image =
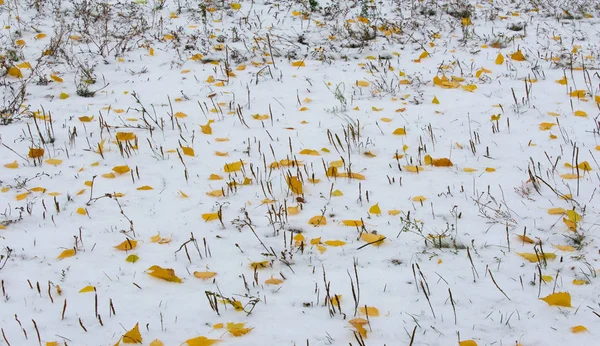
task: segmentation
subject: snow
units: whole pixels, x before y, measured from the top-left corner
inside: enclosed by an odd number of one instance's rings
[[[76,1],[31,2],[6,0],[0,5],[3,114],[0,129],[0,260],[2,345],[107,345],[131,341],[122,337],[138,323],[143,345],[211,344],[190,341],[202,335],[226,345],[453,345],[471,339],[479,345],[593,344],[598,324],[597,205],[600,96],[598,3],[580,0],[532,3],[528,1],[320,1],[313,10],[308,2]],[[540,299],[556,292],[569,292],[573,307],[553,306]],[[168,281],[149,275],[152,266],[175,270]],[[364,338],[349,321],[355,317],[369,318]],[[237,337],[226,327],[231,321],[252,329]],[[302,181],[302,194],[293,193],[287,182],[293,176]],[[23,85],[27,94],[12,110],[8,107]],[[431,166],[429,159],[449,158],[451,167]],[[365,232],[384,236],[382,243],[365,242]],[[379,316],[366,316],[359,308],[376,307]],[[308,224],[314,216],[325,216],[326,225]],[[363,226],[345,226],[343,220],[362,220]],[[213,278],[200,279],[194,273],[217,272]],[[133,133],[135,140],[116,140],[123,133]],[[56,258],[68,249],[76,250],[73,257]],[[341,294],[340,307],[326,299]],[[23,77],[3,75],[17,67]],[[221,300],[241,301],[242,310]],[[130,171],[115,173],[115,166],[128,166]],[[518,254],[537,253],[532,262]],[[585,326],[588,331],[573,333],[574,326]],[[91,292],[79,293],[86,285],[96,288]],[[45,149],[38,158],[30,148]],[[241,170],[226,172],[241,161]],[[369,212],[378,203],[382,214]],[[406,135],[392,134],[401,127]],[[512,55],[521,50],[524,60]],[[309,148],[314,155],[299,154]]]

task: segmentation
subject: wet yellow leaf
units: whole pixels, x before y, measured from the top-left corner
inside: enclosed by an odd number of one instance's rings
[[[343,192],[338,189],[337,189],[332,192],[332,196],[338,197],[343,196]]]
[[[440,103],[437,97],[435,95],[432,101],[432,104],[440,104]]]
[[[551,306],[571,307],[571,297],[569,293],[567,292],[558,292],[549,295],[541,299]]]
[[[362,87],[367,87],[371,84],[370,83],[364,80],[357,80],[356,83],[357,86]]]
[[[13,66],[13,67],[8,68],[7,74],[10,76],[17,78],[22,78],[23,76],[23,75],[20,69],[16,67]]]
[[[102,174],[102,177],[105,178],[110,179],[115,178],[115,175],[112,173],[108,173],[106,174]]]
[[[422,202],[426,200],[426,197],[422,196],[416,196],[412,198],[413,201],[418,202]]]
[[[318,156],[320,155],[318,151],[317,150],[307,149],[302,149],[299,154],[302,155],[309,155]]]
[[[578,110],[574,112],[574,115],[580,117],[587,117],[587,113],[584,111],[582,110]]]
[[[139,257],[138,255],[132,254],[130,255],[126,258],[126,262],[134,263],[138,261]]]
[[[224,171],[230,173],[228,172],[240,171],[242,167],[242,161],[237,161],[235,162],[229,163],[224,165]]]
[[[471,92],[475,91],[477,88],[477,86],[473,84],[469,84],[469,85],[462,86],[462,89],[466,91]]]
[[[95,287],[93,286],[86,286],[80,290],[79,293],[84,293],[93,292],[95,291]]]
[[[186,118],[187,116],[187,114],[182,112],[176,112],[174,115],[174,117],[179,118]]]
[[[274,285],[279,285],[284,282],[283,281],[283,280],[275,278],[272,276],[271,275],[270,279],[265,280],[266,285],[267,284]]]
[[[173,269],[160,267],[160,266],[155,265],[153,266],[152,266],[147,270],[149,275],[158,278],[171,282],[182,283],[181,279],[175,275],[175,273]]]
[[[419,172],[423,171],[423,167],[421,166],[410,166],[406,165],[408,166],[403,166],[404,169],[410,172],[418,173]]]
[[[58,259],[62,259],[74,256],[76,253],[77,252],[73,249],[69,249],[62,251],[58,257],[56,258]]]
[[[120,141],[129,141],[134,140],[136,139],[136,135],[132,132],[117,132],[116,135],[116,139]]]
[[[85,215],[87,214],[87,210],[84,208],[81,207],[77,209],[76,212],[81,215]]]
[[[63,100],[69,98],[69,94],[62,92],[61,92],[59,96],[59,99]]]
[[[209,180],[222,180],[223,178],[218,175],[214,174],[212,174],[209,176]]]
[[[252,330],[254,328],[245,328],[245,323],[227,323],[227,329],[230,334],[236,337],[242,336],[246,334]]]
[[[26,193],[17,194],[15,197],[16,200],[19,201],[25,199],[29,194],[29,192],[24,192]]]
[[[535,242],[534,240],[529,237],[525,235],[517,235],[517,236],[523,243],[534,244]]]
[[[571,332],[574,333],[578,333],[587,332],[588,330],[585,326],[581,325],[579,325],[571,327]]]
[[[369,324],[367,320],[362,318],[356,318],[349,320],[349,322],[359,333],[363,338],[367,338],[367,331],[364,327],[365,324]]]
[[[128,239],[117,245],[113,247],[119,250],[126,251],[134,249],[137,245],[137,241],[135,240]]]
[[[382,245],[383,244],[386,237],[380,234],[376,234],[363,232],[360,237],[361,239],[362,240],[368,243],[373,243],[373,245],[378,246]]]
[[[200,336],[195,338],[186,340],[185,343],[188,346],[210,346],[215,344],[221,341],[222,340],[214,339],[209,339],[204,336]]]
[[[500,53],[499,53],[495,60],[495,64],[500,65],[502,65],[504,62],[504,56]]]
[[[324,216],[318,215],[320,216],[315,216],[310,219],[308,223],[311,225],[316,226],[321,226],[326,225],[326,217]]]
[[[16,160],[12,162],[4,165],[5,168],[13,169],[17,169],[19,166]]]
[[[297,176],[288,176],[286,180],[288,186],[292,192],[293,193],[298,195],[302,195],[303,193],[303,184],[299,179]]]
[[[378,203],[370,207],[369,212],[370,214],[379,215],[381,214],[381,210]]]
[[[43,157],[45,150],[42,148],[31,148],[31,147],[29,148],[28,157],[36,159],[37,158]]]
[[[214,220],[218,220],[219,218],[219,214],[217,213],[206,213],[202,214],[202,217],[205,222],[213,221]]]
[[[552,245],[556,248],[562,251],[571,252],[575,251],[575,248],[573,246],[563,245]]]
[[[49,159],[45,160],[45,161],[47,164],[56,165],[60,165],[62,162],[62,160],[54,158]]]
[[[550,130],[552,127],[558,125],[555,123],[543,122],[539,124],[539,129],[543,131]]]
[[[540,253],[516,253],[519,255],[529,261],[533,263],[537,262],[544,259],[548,260],[552,260],[556,258],[556,254],[552,253],[544,253],[543,255]]]
[[[305,66],[305,62],[303,60],[299,60],[297,61],[293,61],[292,64],[293,67],[303,67]]]
[[[124,344],[141,344],[142,342],[142,337],[139,330],[139,325],[137,322],[136,324],[133,328],[123,335],[122,340]]]
[[[207,280],[206,279],[214,278],[213,277],[218,273],[214,272],[204,271],[205,272],[196,271],[193,273],[196,278]]]
[[[193,148],[187,147],[181,147],[182,150],[184,155],[191,156],[195,156],[195,153]]]
[[[590,283],[586,280],[575,279],[571,282],[575,285],[581,286],[582,285],[586,285]]]
[[[459,346],[478,346],[478,344],[473,340],[465,340],[463,341],[459,341]]]
[[[379,312],[377,308],[373,307],[363,307],[365,306],[361,307],[360,306],[359,310],[361,314],[366,315],[370,317],[377,317],[379,316]]]
[[[550,275],[542,275],[542,280],[547,283],[552,282],[554,277]]]
[[[405,128],[396,128],[398,129],[394,130],[393,134],[396,135],[406,135],[406,131]]]
[[[555,80],[555,82],[562,85],[566,85],[567,83],[568,82],[566,77],[564,75],[563,78],[559,79],[560,80]]]
[[[517,61],[524,61],[526,60],[521,50],[518,50],[514,53],[510,54],[511,59]]]
[[[126,165],[122,165],[124,166],[116,166],[112,169],[115,173],[122,174],[128,173],[130,171],[130,167]]]
[[[346,244],[346,242],[338,240],[328,240],[323,243],[329,246],[336,247],[342,246]]]
[[[363,226],[363,221],[361,220],[342,220],[341,222],[344,226],[357,227]]]

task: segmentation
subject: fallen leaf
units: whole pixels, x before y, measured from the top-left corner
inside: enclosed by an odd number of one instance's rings
[[[315,216],[310,219],[308,223],[311,225],[316,226],[321,226],[326,225],[326,217],[324,216],[318,215],[320,216]]]
[[[406,131],[405,128],[396,128],[398,129],[394,130],[393,134],[396,135],[406,135]]]
[[[557,292],[540,299],[544,301],[549,305],[552,306],[571,307],[571,297],[569,293],[567,292]]]
[[[5,168],[13,169],[17,169],[19,166],[16,160],[12,162],[4,165]]]
[[[207,279],[213,278],[218,273],[214,272],[204,271],[205,272],[196,271],[192,274],[197,278],[206,280]]]
[[[117,132],[116,135],[116,139],[120,141],[129,141],[134,140],[136,139],[136,135],[132,132]]]
[[[138,261],[139,260],[139,256],[135,255],[136,254],[132,254],[130,255],[126,258],[126,262],[134,263]]]
[[[163,268],[159,266],[155,265],[147,269],[149,275],[158,278],[171,282],[182,283],[182,280],[178,277],[175,274],[174,270],[170,268]]]
[[[114,166],[112,170],[116,173],[120,174],[124,174],[130,171],[131,170],[129,166],[125,165],[121,166]]]
[[[35,159],[38,158],[43,157],[45,150],[42,148],[31,148],[31,146],[28,153],[28,157]]]
[[[511,59],[517,61],[524,61],[526,60],[521,50],[518,50],[514,53],[510,54]]]
[[[556,258],[556,254],[552,253],[544,253],[543,255],[540,253],[516,253],[519,255],[529,261],[533,263],[535,263],[541,260],[552,260]]]
[[[115,248],[122,251],[128,251],[133,249],[136,248],[137,244],[137,241],[135,240],[127,239],[118,245],[113,247]]]
[[[122,340],[124,344],[141,344],[142,342],[142,338],[141,334],[139,330],[139,323],[135,323],[137,324],[129,331],[123,335]]]
[[[302,183],[297,176],[288,176],[286,180],[288,186],[292,192],[293,193],[297,195],[302,195],[303,193],[303,185]]]
[[[329,246],[336,247],[342,246],[346,244],[346,242],[338,240],[328,240],[323,243]]]
[[[463,341],[459,341],[459,346],[478,346],[478,344],[473,340],[465,340]]]
[[[230,334],[236,337],[242,336],[246,334],[255,328],[245,328],[245,323],[227,323],[227,329]]]
[[[50,158],[50,159],[45,160],[46,163],[52,165],[60,165],[63,161],[59,159],[54,158]]]
[[[153,187],[146,185],[140,187],[139,187],[136,189],[142,191],[153,190]]]
[[[378,203],[369,208],[369,212],[370,214],[379,215],[381,214],[381,210]]]
[[[363,232],[360,237],[361,239],[367,243],[371,243],[376,246],[380,246],[384,243],[384,239],[386,239],[386,237],[380,234],[376,234]]]
[[[343,220],[341,221],[344,226],[357,227],[363,226],[363,221],[361,220]]]
[[[571,332],[574,333],[578,333],[587,332],[588,330],[585,326],[581,325],[579,325],[571,327]]]
[[[56,258],[58,259],[62,259],[74,256],[76,252],[74,249],[68,249],[61,252],[61,254]]]
[[[359,310],[361,314],[374,317],[378,317],[379,316],[379,312],[377,308],[373,307],[363,307],[365,306],[361,307],[360,306]]]
[[[80,290],[79,293],[84,293],[93,292],[95,291],[95,287],[93,286],[86,286]]]
[[[215,212],[213,213],[206,213],[202,214],[202,217],[205,222],[213,221],[214,220],[218,220],[219,218],[219,213]]]
[[[283,280],[275,278],[272,276],[271,275],[270,279],[265,280],[266,285],[267,284],[274,285],[279,285],[284,282],[283,281]]]
[[[209,339],[204,336],[200,336],[195,338],[186,340],[185,343],[188,346],[210,346],[215,344],[221,341],[222,340],[214,339]]]
[[[364,327],[365,324],[369,324],[367,320],[362,318],[355,318],[348,321],[359,333],[363,338],[367,338],[367,332],[365,328]]]

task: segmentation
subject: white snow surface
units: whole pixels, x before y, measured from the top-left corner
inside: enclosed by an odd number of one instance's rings
[[[598,224],[600,63],[600,8],[597,1],[319,1],[315,6],[306,1],[195,1],[5,0],[0,2],[2,115],[0,130],[0,294],[0,345],[111,345],[132,341],[123,336],[138,323],[143,345],[210,345],[197,337],[219,340],[219,345],[521,345],[595,345],[600,324]],[[569,292],[572,307],[552,306],[540,299],[557,292]],[[151,266],[173,269],[180,283],[149,276]],[[349,320],[369,317],[364,338]],[[226,325],[245,322],[246,334],[235,336]],[[452,167],[432,166],[429,157],[450,159]],[[302,194],[288,186],[292,176],[302,182]],[[314,226],[308,222],[314,217],[326,217],[326,224]],[[211,279],[196,278],[195,272],[216,272]],[[343,220],[360,220],[363,226],[346,226]],[[242,303],[238,311],[221,299]],[[61,252],[72,249],[75,255],[59,259]],[[117,173],[116,166],[127,166],[131,171]],[[225,171],[241,161],[242,170]],[[339,307],[330,300],[340,294]],[[449,79],[436,85],[434,77]],[[519,253],[533,254],[530,262]],[[574,334],[574,326],[588,329]],[[219,311],[210,307],[213,296]]]

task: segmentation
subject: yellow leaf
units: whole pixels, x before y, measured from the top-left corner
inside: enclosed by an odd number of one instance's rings
[[[473,340],[465,340],[463,341],[459,341],[459,346],[478,346],[478,344]]]
[[[29,192],[24,192],[26,193],[17,194],[15,197],[17,201],[19,201],[25,199],[29,194]]]
[[[137,322],[133,329],[124,334],[122,340],[124,344],[141,344],[142,342],[142,337],[139,330],[139,325]]]
[[[558,80],[555,80],[555,82],[562,85],[566,85],[567,83],[568,82],[566,77],[564,75],[564,77]]]
[[[303,60],[299,60],[297,61],[293,61],[292,64],[293,67],[303,67],[305,66],[305,62]]]
[[[363,232],[360,237],[362,240],[368,243],[373,243],[373,245],[378,246],[382,245],[383,244],[386,237],[380,234],[367,233]]]
[[[146,185],[140,187],[138,187],[137,190],[145,191],[149,190],[153,190],[153,187]]]
[[[413,201],[418,202],[422,202],[426,200],[426,197],[422,196],[416,196],[412,198]]]
[[[81,207],[77,209],[76,212],[81,215],[85,215],[87,214],[87,210]]]
[[[356,83],[357,86],[362,87],[367,87],[371,84],[367,81],[363,80],[357,80]]]
[[[250,263],[250,267],[255,270],[262,269],[269,267],[269,261],[263,261],[259,262],[252,262]]]
[[[46,342],[45,345],[46,346],[59,346],[58,342],[54,341],[50,342]],[[0,5],[3,4],[3,0],[0,0]]]
[[[563,179],[577,179],[580,177],[576,174],[564,174],[560,175]]]
[[[187,116],[187,114],[182,112],[176,112],[174,115],[174,117],[181,118],[186,118]]]
[[[338,160],[336,161],[332,161],[329,165],[329,167],[334,167],[338,168],[342,167],[344,163],[343,162],[342,160]]]
[[[212,129],[210,125],[213,122],[209,120],[207,124],[205,125],[200,125],[201,129],[201,132],[204,134],[211,135],[212,133]]]
[[[220,340],[216,339],[209,339],[204,336],[200,336],[195,338],[186,340],[185,343],[188,346],[210,346],[216,343],[220,342]]]
[[[558,292],[549,295],[541,299],[551,306],[571,307],[571,297],[569,293],[567,292]]]
[[[225,152],[215,151],[215,155],[218,156],[219,156],[223,157],[228,156],[228,152]]]
[[[236,337],[242,336],[246,334],[252,330],[254,328],[245,328],[245,323],[227,323],[227,329],[229,333]]]
[[[149,49],[149,54],[150,56],[154,56],[155,54],[154,50],[151,46]]]
[[[472,25],[471,19],[468,17],[464,17],[463,19],[462,17],[461,23],[463,26],[467,26]]]
[[[19,165],[18,164],[16,160],[11,163],[5,164],[4,167],[11,169],[17,169]]]
[[[338,197],[343,196],[343,192],[338,189],[337,189],[332,192],[332,196]]]
[[[94,292],[95,291],[95,287],[93,286],[87,286],[83,288],[79,291],[79,293],[83,293]]]
[[[17,78],[22,78],[23,76],[23,75],[20,69],[16,67],[10,67],[7,72],[8,75]]]
[[[463,171],[469,173],[476,172],[477,170],[478,169],[470,168],[463,168]]]
[[[69,98],[69,94],[62,92],[61,92],[59,96],[59,99],[63,100]]]
[[[118,245],[113,247],[119,250],[126,251],[134,249],[137,245],[137,241],[136,240],[132,240],[128,239]]]
[[[115,178],[115,175],[112,173],[108,173],[106,174],[102,174],[102,177],[105,178],[110,179]]]
[[[362,220],[343,220],[341,221],[344,226],[357,227],[363,226],[363,224]]]
[[[31,148],[31,147],[29,148],[28,157],[36,159],[37,158],[43,157],[45,150],[42,148]]]
[[[197,61],[201,60],[203,57],[203,55],[201,54],[194,54],[190,59],[190,60]]]
[[[230,5],[231,9],[235,10],[239,10],[241,8],[241,4],[239,3],[231,3]]]
[[[578,111],[575,111],[574,115],[580,117],[587,117],[587,113],[586,112],[581,110],[576,110]]]
[[[214,278],[213,277],[218,273],[214,272],[204,271],[205,272],[196,271],[193,273],[196,278],[207,280],[206,279]]]
[[[54,158],[49,159],[45,160],[45,161],[47,164],[56,165],[60,165],[62,162],[62,160]]]
[[[335,247],[342,246],[346,244],[346,242],[338,240],[328,240],[323,243],[329,246]]]
[[[473,84],[469,84],[469,85],[462,86],[462,89],[466,91],[471,92],[475,91],[477,88],[477,86]]]
[[[258,120],[267,120],[269,117],[270,116],[266,114],[262,115],[258,114],[254,114],[253,116],[252,114],[253,119]]]
[[[566,214],[569,220],[576,223],[580,221],[582,217],[576,211],[572,210],[568,210],[567,209]]]
[[[299,154],[302,155],[309,155],[318,156],[320,155],[318,151],[317,150],[307,149],[302,149]]]
[[[173,269],[159,267],[161,266],[154,265],[148,269],[148,274],[154,277],[162,279],[171,282],[182,283],[181,279],[175,275],[175,273]]]
[[[585,326],[581,325],[579,325],[571,327],[571,332],[574,333],[578,333],[587,332],[588,330]]]
[[[195,156],[195,153],[193,148],[187,147],[181,147],[182,151],[183,151],[184,155],[191,156]]]
[[[400,214],[401,212],[401,210],[394,209],[392,210],[388,210],[388,215],[395,216]]]
[[[542,280],[547,283],[553,281],[553,276],[549,275],[542,275]]]
[[[155,341],[150,342],[149,346],[164,346],[164,343],[161,341],[157,339],[153,340]]]
[[[434,96],[433,100],[432,101],[433,104],[440,104],[439,99],[438,101],[437,97]]]
[[[364,307],[364,306],[359,308],[360,313],[368,316],[377,317],[379,316],[379,312],[377,308],[373,307]]]
[[[214,174],[212,174],[209,176],[209,180],[222,180],[223,178],[218,175]]]
[[[530,244],[534,244],[535,242],[534,240],[529,237],[525,235],[517,235],[517,236],[522,242]]]
[[[136,135],[132,132],[117,132],[116,135],[116,139],[120,141],[129,141],[134,140],[136,139]]]
[[[242,167],[242,161],[237,161],[235,162],[229,163],[224,165],[224,171],[230,173],[228,172],[240,171]]]
[[[517,253],[517,254],[531,262],[534,263],[544,259],[549,260],[551,260],[556,258],[556,254],[552,253],[544,253],[543,255],[540,253]]]
[[[114,166],[112,170],[116,173],[120,174],[124,174],[130,171],[130,167],[126,165],[122,165],[124,166]]]
[[[219,213],[204,213],[206,214],[202,214],[202,217],[205,222],[213,221],[214,220],[218,220],[219,218]]]
[[[587,92],[588,91],[584,90],[578,89],[580,90],[574,90],[568,94],[572,97],[582,98],[586,96]]]
[[[379,119],[382,121],[388,123],[394,121],[390,118],[382,117],[384,118]]]
[[[381,210],[378,203],[369,208],[369,213],[372,214],[379,215],[381,214]]]
[[[502,65],[504,62],[504,56],[500,53],[499,53],[495,60],[495,64],[498,65]]]
[[[356,318],[349,320],[349,322],[359,333],[363,338],[367,338],[367,331],[364,327],[365,324],[369,324],[367,320],[362,318]]]
[[[326,217],[324,216],[318,215],[320,216],[315,216],[310,219],[308,223],[311,225],[316,226],[321,226],[326,225]]]
[[[539,129],[543,131],[550,130],[552,127],[558,125],[555,123],[543,122],[539,124]]]
[[[519,61],[524,61],[526,60],[521,50],[517,50],[516,52],[511,54],[510,56],[512,60]]]
[[[404,169],[410,172],[419,173],[417,172],[423,171],[423,167],[421,166],[403,166]]]
[[[578,286],[585,285],[589,284],[590,283],[586,280],[583,280],[575,279],[571,282],[575,285],[580,285]]]
[[[287,213],[290,215],[295,215],[299,213],[299,207],[298,205],[296,206],[291,206],[287,207]]]
[[[61,252],[61,254],[56,258],[58,259],[62,259],[74,256],[76,252],[74,249],[68,249]]]
[[[275,278],[272,275],[271,278],[266,280],[265,281],[266,284],[275,285],[279,285],[284,282],[283,281],[283,280]]]
[[[594,95],[594,100],[596,103],[600,103],[600,95],[596,95],[595,97]]]
[[[303,194],[303,183],[299,180],[297,176],[288,176],[286,180],[288,185],[288,186],[292,192],[293,193],[299,195]]]
[[[396,135],[406,135],[406,131],[405,128],[396,128],[398,129],[394,130],[393,134]]]
[[[575,251],[575,248],[573,246],[563,245],[552,245],[556,248],[562,251],[571,252]]]
[[[140,257],[134,254],[129,255],[126,259],[126,262],[134,263],[138,261],[139,258]]]
[[[571,220],[564,218],[563,217],[563,222],[568,228],[570,230],[574,232],[577,232],[577,223]]]
[[[224,196],[222,188],[218,190],[214,190],[206,193],[208,196],[215,197],[222,197]]]
[[[63,79],[53,74],[51,74],[50,77],[53,81],[60,83],[64,82],[63,81]]]

